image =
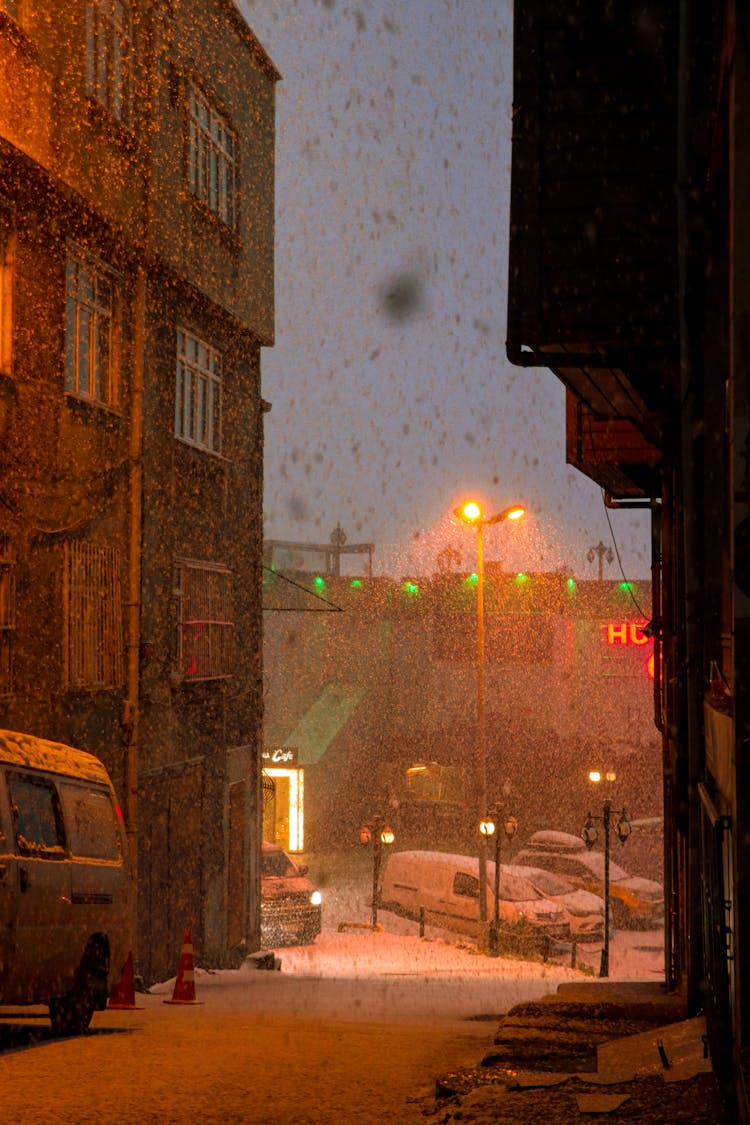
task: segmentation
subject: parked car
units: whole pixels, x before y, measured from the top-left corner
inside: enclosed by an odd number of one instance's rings
[[[53,1030],[59,1034],[80,1034],[88,1028],[94,1011],[105,1009],[112,985],[118,980],[132,946],[131,917],[133,888],[122,818],[112,783],[102,762],[91,754],[28,734],[2,730],[0,734],[0,1005],[48,1005]]]
[[[533,834],[524,848],[515,855],[515,862],[522,865],[539,867],[561,876],[576,886],[601,896],[604,888],[604,854],[599,851],[589,851],[582,839],[571,834],[557,831],[541,831]],[[610,900],[614,925],[621,928],[652,928],[662,925],[664,920],[664,898],[662,885],[653,880],[631,875],[610,857]]]
[[[322,896],[307,876],[308,869],[306,865],[298,865],[284,849],[279,846],[264,841],[262,845],[261,866],[261,940],[264,947],[269,946],[308,944],[313,942],[322,929]]]
[[[578,941],[599,941],[603,939],[604,902],[600,896],[579,888],[567,880],[542,868],[511,864],[502,866],[503,872],[524,878],[541,894],[551,901],[559,903],[567,915],[572,938]]]
[[[380,899],[380,907],[418,920],[424,910],[424,919],[428,924],[473,935],[477,935],[479,918],[479,892],[478,861],[476,857],[429,851],[403,851],[390,854],[385,866]],[[531,931],[535,937],[567,942],[570,938],[570,929],[565,912],[559,904],[549,901],[524,878],[507,872],[502,867],[500,881],[499,914],[501,928],[517,931]],[[487,862],[487,908],[490,919],[494,914],[494,863]]]

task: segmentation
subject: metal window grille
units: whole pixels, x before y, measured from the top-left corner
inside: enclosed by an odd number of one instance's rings
[[[65,543],[65,684],[67,688],[111,689],[119,687],[124,683],[124,666],[119,553],[116,549],[76,541]]]
[[[92,0],[87,6],[87,88],[90,95],[109,111],[115,119],[124,124],[129,124],[132,98],[131,85],[132,27],[130,3],[125,0]]]
[[[221,565],[180,561],[175,566],[175,586],[178,668],[184,679],[195,680],[224,678],[232,675],[234,656],[234,622],[232,616],[232,576],[229,570]]]
[[[236,224],[236,137],[226,119],[214,109],[205,97],[193,84],[189,86],[189,180],[191,192],[199,199],[229,227],[234,228]]]
[[[203,341],[182,329],[178,329],[176,347],[175,436],[188,443],[215,453],[221,452],[221,356],[219,352]]]
[[[68,392],[82,398],[113,406],[116,400],[114,369],[114,308],[116,289],[115,275],[102,264],[87,256],[72,252],[68,257],[66,271],[66,324],[65,385]]]
[[[0,533],[0,698],[10,696],[13,691],[13,645],[16,623],[15,588],[15,562],[9,536]]]

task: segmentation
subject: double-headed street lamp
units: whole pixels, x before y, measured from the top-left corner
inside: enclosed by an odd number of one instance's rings
[[[590,851],[599,836],[595,821],[601,819],[604,830],[604,885],[603,890],[604,912],[604,937],[600,965],[599,977],[609,977],[609,932],[610,832],[614,822],[614,827],[621,844],[624,844],[631,834],[631,825],[624,808],[613,812],[611,799],[605,797],[602,817],[594,817],[589,811],[581,836]],[[595,783],[601,782],[602,776],[599,771],[591,771],[588,778]],[[614,772],[605,774],[606,781],[616,780]]]
[[[359,832],[360,843],[364,846],[373,843],[373,868],[372,907],[371,924],[374,931],[377,927],[377,917],[380,893],[379,881],[382,847],[392,845],[395,838],[393,831],[380,815],[375,815],[371,822],[362,826]]]
[[[486,516],[477,501],[469,500],[454,511],[454,515],[467,524],[475,526],[477,531],[477,745],[477,811],[480,818],[484,816],[487,807],[486,746],[484,693],[484,613],[483,590],[483,528],[509,519],[516,521],[525,515],[525,508],[519,504],[515,504],[492,516]],[[487,923],[487,863],[486,836],[480,834],[479,858],[479,923]]]
[[[499,915],[501,860],[501,838],[503,833],[510,843],[517,830],[517,818],[508,811],[507,802],[510,788],[507,782],[503,789],[503,800],[495,803],[480,822],[479,831],[486,840],[494,837],[495,845],[494,874],[494,897],[493,926],[490,933],[489,950],[492,955],[499,956]]]

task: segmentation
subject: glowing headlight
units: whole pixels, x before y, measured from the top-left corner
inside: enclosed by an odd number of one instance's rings
[[[322,901],[322,893],[316,890],[311,893],[310,898],[310,903],[316,906],[321,905]]]

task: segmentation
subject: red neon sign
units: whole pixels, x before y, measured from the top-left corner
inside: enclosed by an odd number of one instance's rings
[[[606,623],[606,636],[608,645],[635,645],[639,646],[647,644],[650,638],[645,635],[642,631],[645,624],[631,623],[611,623]]]

